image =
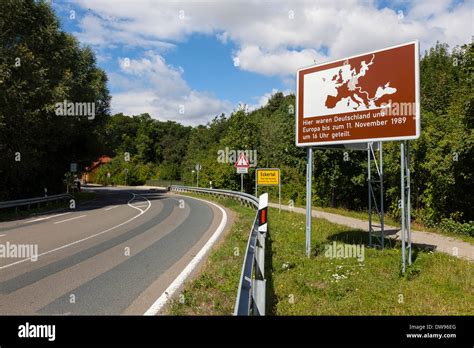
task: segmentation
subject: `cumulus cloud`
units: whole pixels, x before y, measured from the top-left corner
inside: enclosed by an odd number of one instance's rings
[[[195,125],[205,123],[214,116],[231,110],[230,102],[217,99],[211,93],[198,91],[191,89],[182,76],[184,70],[168,65],[162,56],[148,51],[145,56],[139,59],[119,58],[120,73],[113,73],[110,77],[111,81],[120,92],[113,94],[112,103],[112,111],[133,115],[144,113],[149,113],[152,117],[163,120],[174,120],[184,124]]]
[[[238,51],[234,57],[234,65],[244,70],[250,71],[269,76],[274,75],[279,75],[283,76],[291,74],[294,74],[297,69],[311,65],[325,58],[314,49],[292,50],[281,50],[273,52],[263,52],[258,46],[247,46]]]

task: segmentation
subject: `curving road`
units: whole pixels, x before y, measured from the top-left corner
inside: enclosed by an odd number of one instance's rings
[[[97,198],[78,207],[72,211],[62,211],[27,219],[0,223],[0,246],[10,247],[9,257],[0,257],[0,314],[108,315],[117,314],[145,314],[150,308],[203,247],[226,220],[225,212],[212,204],[185,196],[169,195],[164,192],[145,190],[131,190],[123,188],[93,188],[97,193]],[[17,255],[13,255],[11,246],[34,252],[36,246],[38,257],[36,261]]]

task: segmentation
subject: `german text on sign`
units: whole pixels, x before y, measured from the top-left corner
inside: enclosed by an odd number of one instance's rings
[[[280,174],[278,169],[257,169],[257,185],[264,186],[278,186],[280,182]]]

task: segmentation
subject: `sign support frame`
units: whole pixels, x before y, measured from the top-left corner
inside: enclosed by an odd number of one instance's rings
[[[368,208],[369,226],[368,230],[369,234],[369,247],[372,247],[372,237],[374,233],[372,215],[372,202],[374,202],[375,209],[380,219],[380,238],[379,240],[382,251],[384,248],[384,241],[385,237],[384,226],[384,206],[383,201],[384,197],[383,176],[383,150],[382,141],[378,142],[379,155],[378,159],[379,163],[377,166],[377,157],[375,154],[373,143],[368,143],[367,146],[368,166],[367,170],[368,190]],[[378,207],[374,190],[374,183],[379,181],[380,187],[380,202]],[[371,170],[371,165],[372,159],[375,163],[375,166],[380,180],[373,180]]]

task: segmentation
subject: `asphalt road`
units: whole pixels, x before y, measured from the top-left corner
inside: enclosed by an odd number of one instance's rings
[[[207,242],[223,219],[223,213],[215,206],[193,198],[146,190],[130,190],[123,188],[96,188],[97,198],[78,207],[74,210],[51,213],[20,220],[0,223],[0,245],[10,246],[8,257],[0,257],[0,314],[83,315],[144,314]],[[12,244],[17,250],[23,245],[23,258],[12,254]],[[36,262],[29,258],[33,254],[39,255]]]

